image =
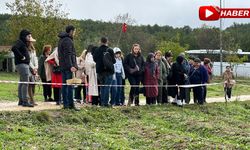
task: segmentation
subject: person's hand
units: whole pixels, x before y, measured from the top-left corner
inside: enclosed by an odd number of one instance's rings
[[[78,70],[74,67],[71,67],[71,72],[76,72]]]
[[[137,71],[137,68],[130,68],[129,71],[130,74],[132,74]]]
[[[33,69],[33,74],[37,74],[37,69]]]

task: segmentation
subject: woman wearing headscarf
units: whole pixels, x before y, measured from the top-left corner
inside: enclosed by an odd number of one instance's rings
[[[183,64],[184,60],[185,59],[181,56],[179,56],[176,58],[176,62],[172,65],[171,69],[172,73],[170,85],[184,85],[185,83],[185,78],[187,77],[185,69],[182,64]],[[184,88],[180,87],[172,87],[171,93],[170,93],[173,98],[175,99],[173,103],[173,104],[177,104],[178,106],[182,106],[183,101],[185,97],[185,92]]]
[[[149,53],[146,60],[145,67],[144,80],[145,92],[146,100],[146,104],[150,105],[152,104],[156,104],[156,100],[158,95],[158,86],[159,72],[159,68],[156,62],[155,61],[154,55],[153,53]]]

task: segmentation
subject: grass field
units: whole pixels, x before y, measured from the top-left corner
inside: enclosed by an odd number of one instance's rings
[[[60,110],[36,112],[0,112],[0,149],[86,149],[141,149],[143,150],[162,149],[240,149],[245,150],[250,149],[250,100],[243,102],[234,102],[226,104],[220,103],[207,104],[206,106],[190,105],[182,108],[171,105],[131,107],[113,108],[87,107],[78,112],[67,110]]]
[[[0,100],[16,101],[18,100],[17,95],[17,84],[6,84],[0,83]],[[240,78],[236,85],[233,89],[233,95],[248,95],[250,94],[248,88],[250,88],[250,80],[248,79],[244,79]],[[224,95],[222,80],[221,80],[218,78],[214,78],[213,82],[216,83],[222,83],[218,85],[216,85],[208,86],[208,97],[223,97]],[[8,73],[0,72],[0,80],[9,80],[18,81],[18,77],[17,73]],[[35,98],[37,101],[41,101],[43,100],[42,91],[42,86],[36,86],[36,91]],[[129,91],[129,90],[128,86],[125,90],[126,95],[128,95]],[[144,99],[145,99],[142,95],[141,97]]]

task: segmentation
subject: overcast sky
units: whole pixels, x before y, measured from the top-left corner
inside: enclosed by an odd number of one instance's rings
[[[200,21],[198,15],[198,11],[200,6],[209,5],[215,5],[219,6],[219,0],[59,0],[59,2],[63,4],[63,8],[70,13],[69,18],[82,19],[89,19],[106,21],[110,21],[114,19],[116,15],[122,14],[129,13],[130,16],[135,19],[138,25],[142,24],[145,25],[149,24],[152,25],[156,24],[161,25],[169,25],[175,27],[182,27],[188,25],[193,28],[199,27],[203,24],[219,27],[219,21],[214,21],[210,22],[206,21]],[[226,7],[235,8],[250,8],[250,0],[222,0]],[[242,23],[250,23],[250,19],[224,19],[223,22],[224,28],[229,26],[233,24],[233,22]],[[7,2],[12,2],[15,0],[0,0],[0,13],[11,13],[6,9],[5,4]]]

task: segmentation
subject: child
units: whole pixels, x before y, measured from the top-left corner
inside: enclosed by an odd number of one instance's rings
[[[225,100],[230,100],[231,98],[231,94],[232,88],[235,83],[235,80],[233,80],[234,76],[233,75],[233,71],[232,73],[231,68],[230,66],[226,66],[226,69],[224,73],[223,72],[224,86],[225,96]]]
[[[144,83],[146,91],[145,96],[146,94],[146,104],[150,105],[152,104],[156,104],[156,100],[158,95],[158,86],[159,72],[159,68],[156,62],[155,63],[154,55],[153,53],[149,53],[147,58],[145,66]]]
[[[114,105],[118,106],[123,105],[121,100],[122,92],[122,79],[125,79],[125,74],[122,61],[121,54],[121,50],[117,47],[116,47],[113,49],[114,51],[116,62],[114,65],[115,71],[113,79],[112,84],[113,85],[111,89],[111,104]]]

